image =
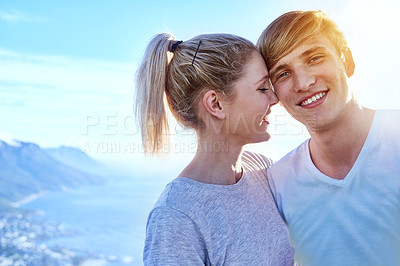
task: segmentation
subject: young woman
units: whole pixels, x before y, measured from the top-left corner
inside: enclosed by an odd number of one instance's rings
[[[272,161],[260,155],[242,151],[245,144],[266,141],[271,137],[267,132],[269,109],[278,101],[270,86],[268,72],[263,59],[252,43],[240,37],[227,34],[217,34],[201,35],[184,42],[176,40],[173,36],[166,34],[159,34],[149,43],[142,63],[137,74],[137,102],[136,111],[140,122],[144,147],[147,151],[156,153],[161,150],[168,134],[168,128],[165,99],[171,112],[180,124],[196,131],[198,138],[198,149],[193,159],[175,180],[169,183],[151,212],[148,219],[144,252],[144,265],[293,265],[293,249],[289,246],[288,231],[277,210],[268,185],[266,169]]]

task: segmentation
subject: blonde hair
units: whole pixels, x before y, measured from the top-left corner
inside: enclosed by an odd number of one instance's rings
[[[136,81],[136,116],[141,129],[143,146],[146,152],[159,153],[162,149],[163,145],[168,139],[169,127],[166,113],[167,105],[178,122],[185,127],[195,129],[198,133],[204,130],[204,125],[199,117],[197,108],[200,96],[211,89],[224,96],[227,100],[234,98],[233,84],[244,74],[244,67],[256,50],[254,44],[243,38],[228,34],[212,34],[200,35],[176,45],[176,38],[169,34],[163,33],[155,36],[150,42],[145,52],[143,60],[137,72]]]
[[[265,59],[268,69],[270,69],[282,58],[294,50],[299,45],[303,42],[319,34],[322,34],[330,40],[340,55],[348,49],[347,43],[343,34],[338,28],[336,24],[322,11],[292,11],[282,15],[272,22],[262,33],[257,42],[257,47]]]

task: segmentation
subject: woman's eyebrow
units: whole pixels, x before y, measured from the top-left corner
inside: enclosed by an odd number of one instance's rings
[[[269,79],[269,75],[267,73],[266,75],[262,77],[259,81],[258,81],[253,84],[257,85],[264,82],[265,80]]]

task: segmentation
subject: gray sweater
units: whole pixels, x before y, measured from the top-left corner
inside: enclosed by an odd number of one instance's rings
[[[144,253],[144,265],[150,265],[278,265],[293,265],[293,257],[294,251],[290,245],[288,231],[278,212],[269,187],[266,174],[266,169],[270,164],[270,160],[258,154],[246,152],[242,155],[244,173],[242,177],[235,185],[215,185],[198,182],[188,178],[177,178],[167,185],[150,214],[147,223]]]

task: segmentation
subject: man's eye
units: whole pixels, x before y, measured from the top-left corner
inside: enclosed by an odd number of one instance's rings
[[[270,88],[262,88],[258,89],[259,91],[264,92],[270,90]]]
[[[278,79],[281,78],[282,78],[288,75],[290,73],[288,72],[284,72],[280,73],[277,77]]]
[[[310,61],[310,62],[314,62],[317,61],[323,57],[320,56],[314,56],[316,57],[312,57]]]

